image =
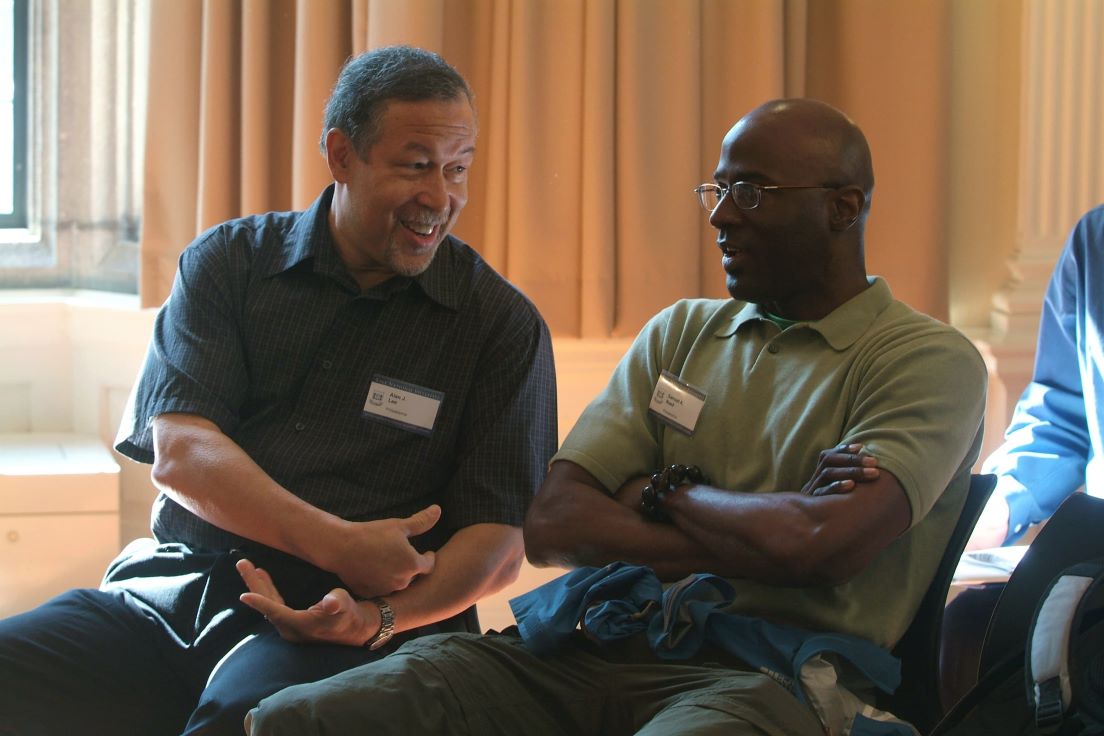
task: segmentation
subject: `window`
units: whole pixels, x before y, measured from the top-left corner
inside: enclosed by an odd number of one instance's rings
[[[26,227],[26,118],[27,96],[27,0],[0,0],[0,49],[6,50],[0,54],[0,228]]]
[[[0,288],[81,288],[133,293],[137,290],[138,254],[137,246],[144,136],[147,0],[118,0],[102,3],[61,0],[0,0],[0,11],[12,33],[12,44],[0,39],[0,55],[12,49],[10,94],[6,98],[5,67],[0,66],[0,106],[10,97],[13,208],[8,220],[0,219]],[[0,160],[0,176],[7,176],[4,160]],[[3,210],[3,188],[0,184],[0,218]]]

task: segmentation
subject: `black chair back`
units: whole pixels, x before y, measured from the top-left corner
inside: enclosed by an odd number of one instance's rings
[[[967,498],[931,583],[909,628],[892,651],[902,662],[902,683],[894,694],[879,700],[878,706],[910,722],[922,733],[927,733],[943,715],[945,708],[940,698],[939,675],[939,660],[943,615],[951,583],[965,546],[996,483],[996,476],[988,474],[976,474],[971,476]]]

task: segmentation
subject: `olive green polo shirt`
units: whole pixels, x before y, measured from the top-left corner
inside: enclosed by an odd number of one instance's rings
[[[607,387],[586,409],[553,460],[571,460],[586,469],[612,491],[628,479],[669,463],[697,464],[718,487],[747,492],[799,491],[815,470],[819,452],[845,441],[860,442],[903,486],[912,508],[912,525],[863,571],[839,587],[787,588],[734,579],[739,592],[731,610],[811,629],[855,634],[890,647],[905,631],[932,577],[965,499],[971,468],[980,450],[987,374],[978,351],[960,332],[895,300],[884,280],[872,277],[870,287],[819,321],[797,323],[782,332],[757,306],[728,300],[683,300],[662,311],[646,325],[615,370]],[[680,432],[647,411],[658,378],[664,369],[705,393],[705,403],[691,437]]]

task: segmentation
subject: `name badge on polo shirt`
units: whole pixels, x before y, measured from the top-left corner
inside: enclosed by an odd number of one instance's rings
[[[663,370],[658,380],[649,407],[649,412],[675,429],[691,437],[706,399],[706,394],[699,389],[683,381],[669,371]]]
[[[442,392],[376,374],[373,378],[364,407],[364,412],[377,420],[410,431],[427,436],[431,434],[439,408],[444,396]]]

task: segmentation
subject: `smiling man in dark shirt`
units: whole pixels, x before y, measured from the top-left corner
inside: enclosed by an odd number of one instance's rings
[[[523,555],[520,525],[556,445],[555,378],[548,330],[534,306],[450,231],[465,204],[477,129],[470,88],[454,69],[429,52],[395,46],[358,56],[344,67],[327,108],[322,147],[335,182],[306,211],[252,215],[203,232],[183,253],[171,296],[158,316],[149,353],[117,442],[121,453],[150,464],[159,491],[151,522],[156,539],[135,542],[111,565],[100,590],[72,590],[34,610],[0,622],[0,720],[18,733],[241,734],[243,716],[260,698],[290,684],[315,680],[385,655],[405,640],[427,632],[472,629],[474,602],[514,580]]]

